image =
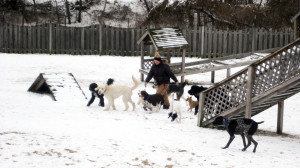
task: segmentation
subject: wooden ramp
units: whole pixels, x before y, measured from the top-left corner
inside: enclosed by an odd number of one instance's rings
[[[40,73],[36,80],[34,82],[27,91],[33,92],[46,94],[50,94],[55,101],[68,100],[74,101],[75,100],[83,100],[87,99],[84,93],[80,87],[78,83],[72,74],[73,73]]]
[[[198,119],[198,126],[205,127],[209,127],[214,119],[216,117],[220,115],[231,118],[240,117],[245,117],[249,118],[275,105],[279,105],[278,120],[278,125],[282,127],[282,120],[283,104],[284,100],[292,96],[300,91],[300,39],[297,39],[292,43],[284,47],[262,59],[255,62],[246,68],[202,92],[201,92],[200,97]]]

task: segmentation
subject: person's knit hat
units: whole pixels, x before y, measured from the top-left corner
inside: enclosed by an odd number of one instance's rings
[[[154,60],[161,61],[161,58],[159,53],[157,51],[155,54]]]
[[[161,58],[159,57],[154,57],[154,60],[161,61]]]

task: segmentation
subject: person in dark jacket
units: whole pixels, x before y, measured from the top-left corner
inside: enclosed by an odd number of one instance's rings
[[[100,99],[100,101],[98,105],[102,107],[104,107],[104,96],[103,94],[99,94],[95,89],[99,86],[95,83],[91,83],[89,86],[89,90],[91,91],[91,97],[87,105],[88,106],[90,106],[94,101],[96,97]],[[109,78],[107,82],[107,85],[109,85],[113,84],[114,80],[110,78]]]
[[[156,92],[158,94],[160,94],[164,96],[164,102],[163,109],[169,109],[170,104],[169,101],[167,92],[170,82],[170,78],[176,82],[177,85],[178,83],[178,81],[176,77],[172,71],[171,70],[168,64],[164,64],[158,52],[156,52],[156,54],[154,58],[154,63],[151,68],[149,73],[145,81],[145,87],[149,81],[154,77],[155,81],[156,81],[158,86]]]

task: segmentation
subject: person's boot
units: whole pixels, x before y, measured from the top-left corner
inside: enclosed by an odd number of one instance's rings
[[[163,105],[163,109],[169,109],[169,105]]]

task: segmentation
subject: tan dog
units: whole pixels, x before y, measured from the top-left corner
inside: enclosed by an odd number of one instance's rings
[[[194,101],[193,102],[192,97],[189,97],[185,100],[188,102],[189,106],[189,107],[188,111],[192,111],[192,109],[196,107],[199,103],[198,101]]]

